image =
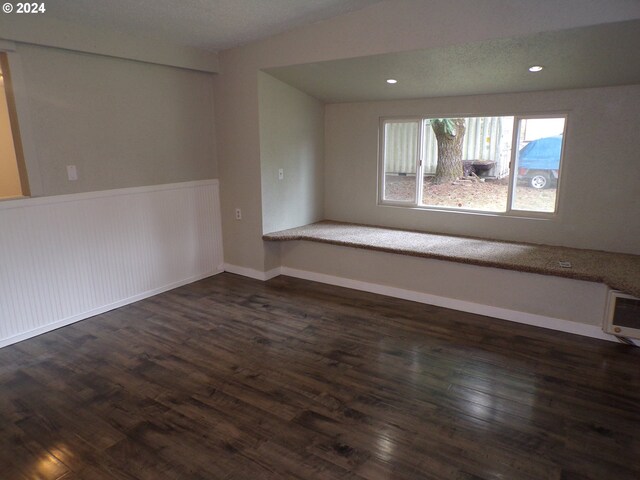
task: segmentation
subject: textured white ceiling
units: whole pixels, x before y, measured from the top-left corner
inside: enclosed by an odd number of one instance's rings
[[[326,102],[340,102],[415,98],[598,87],[640,83],[640,19],[513,38],[506,38],[465,45],[331,61],[267,69],[266,72]],[[544,65],[544,71],[534,74],[527,71],[528,67],[537,64]],[[399,81],[394,86],[385,83],[389,77]]]
[[[150,38],[162,39],[177,45],[196,47],[211,50],[219,50],[243,44],[303,25],[315,22],[374,4],[381,0],[108,0],[104,1],[88,0],[56,0],[47,3],[47,16],[86,25]]]

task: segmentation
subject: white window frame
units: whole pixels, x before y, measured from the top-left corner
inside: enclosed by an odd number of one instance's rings
[[[422,198],[422,185],[417,180],[422,174],[423,155],[422,140],[424,121],[424,117],[414,116],[408,116],[406,117],[382,118],[380,122],[380,136],[378,171],[378,203],[385,205],[411,207],[416,207],[420,205]],[[385,125],[388,123],[403,123],[416,122],[418,125],[418,129],[416,149],[416,168],[415,172],[416,178],[416,185],[414,197],[415,201],[411,202],[388,200],[384,199],[385,177]]]
[[[431,211],[497,216],[539,218],[544,219],[557,217],[559,213],[559,203],[565,160],[565,155],[568,121],[568,112],[552,112],[548,113],[522,114],[473,114],[388,117],[381,117],[379,127],[378,186],[377,205],[382,206],[388,206],[401,207]],[[485,116],[500,116],[513,117],[514,125],[510,158],[507,201],[506,212],[501,212],[444,206],[433,206],[422,204],[422,181],[417,180],[423,178],[424,152],[423,138],[425,121],[434,118],[458,118],[481,117]],[[564,128],[556,190],[556,196],[553,212],[547,212],[513,209],[514,191],[517,186],[519,169],[517,155],[521,121],[531,119],[544,119],[560,118],[564,119]],[[416,121],[419,127],[417,147],[416,186],[415,201],[396,201],[384,199],[385,177],[385,124],[390,123],[409,122]]]

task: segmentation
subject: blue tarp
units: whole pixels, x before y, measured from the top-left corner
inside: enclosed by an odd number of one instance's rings
[[[559,167],[562,145],[563,135],[541,138],[529,143],[519,151],[519,168],[557,170]]]

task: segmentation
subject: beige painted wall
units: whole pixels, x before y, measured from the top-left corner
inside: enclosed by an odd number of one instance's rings
[[[259,75],[259,100],[260,142],[263,232],[267,233],[312,223],[323,219],[324,167],[324,106],[317,100],[261,71]],[[279,168],[284,170],[284,178],[279,180]]]
[[[222,74],[214,79],[214,86],[218,124],[217,133],[220,170],[225,261],[232,264],[262,270],[277,263],[277,251],[262,243],[262,206],[260,160],[258,71],[263,68],[366,55],[458,44],[510,36],[624,20],[640,17],[640,3],[624,0],[568,0],[561,2],[538,0],[519,2],[460,0],[453,9],[449,0],[397,0],[380,2],[364,9],[285,33],[260,42],[221,52],[219,59]],[[243,208],[243,221],[234,220],[235,207]]]
[[[325,216],[330,219],[464,235],[640,254],[640,185],[637,180],[640,176],[640,137],[636,134],[640,119],[640,86],[594,89],[401,101],[334,104],[326,106],[326,169]],[[568,112],[568,119],[559,202],[559,216],[550,220],[538,220],[401,208],[377,205],[377,172],[379,118],[383,116],[422,115],[438,117],[456,114],[495,114]]]
[[[22,84],[15,86],[22,89],[21,97],[26,104],[32,143],[28,148],[36,158],[36,168],[32,158],[27,159],[27,164],[41,179],[42,188],[36,195],[52,195],[215,178],[217,174],[215,147],[212,75],[189,70],[43,47],[19,44],[14,55],[19,55]],[[66,165],[77,165],[79,180],[71,183],[67,178]]]
[[[10,122],[3,81],[4,80],[0,79],[0,198],[9,197],[21,196],[22,193],[19,174],[17,166]]]

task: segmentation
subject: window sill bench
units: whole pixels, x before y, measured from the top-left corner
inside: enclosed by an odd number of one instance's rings
[[[640,298],[640,255],[635,255],[544,245],[509,242],[395,229],[329,221],[322,221],[313,224],[263,235],[264,241],[284,241],[303,240],[439,260],[575,279],[606,284],[611,288]],[[570,262],[571,268],[561,267],[559,262]]]

